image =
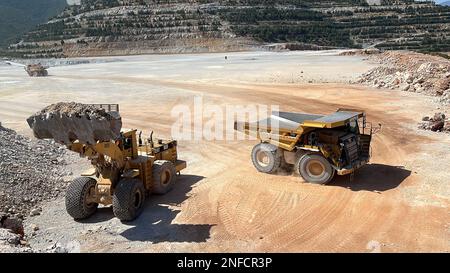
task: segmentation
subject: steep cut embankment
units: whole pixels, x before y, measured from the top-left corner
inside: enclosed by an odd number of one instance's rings
[[[294,48],[311,48],[311,45],[322,47],[369,47],[373,46],[383,49],[402,49],[436,51],[450,51],[450,7],[408,0],[398,1],[376,1],[354,0],[328,1],[309,1],[280,0],[270,1],[238,0],[173,0],[167,1],[145,0],[83,0],[80,5],[69,7],[54,19],[23,36],[23,42],[10,47],[8,54],[22,57],[57,57],[132,54],[161,52],[165,53],[227,51],[244,49],[265,43],[283,42],[294,43]]]

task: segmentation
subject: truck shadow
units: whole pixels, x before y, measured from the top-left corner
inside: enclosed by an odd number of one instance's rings
[[[122,232],[121,235],[131,241],[144,241],[151,242],[155,244],[163,242],[205,242],[210,236],[210,230],[213,225],[203,224],[174,224],[173,221],[181,211],[173,208],[180,205],[189,197],[188,193],[192,190],[193,185],[205,178],[200,176],[183,175],[178,178],[177,184],[171,192],[163,196],[149,196],[145,209],[138,219],[132,222],[123,223],[132,227]]]
[[[336,186],[348,188],[354,191],[367,191],[382,192],[396,188],[411,175],[411,171],[407,170],[400,166],[392,166],[380,164],[369,164],[356,171],[352,182],[349,175],[337,177],[335,179],[329,186]]]

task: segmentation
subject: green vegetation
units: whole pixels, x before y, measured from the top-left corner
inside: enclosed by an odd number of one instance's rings
[[[278,0],[272,1],[230,0],[228,1],[219,1],[223,6],[208,13],[220,16],[223,20],[230,23],[233,31],[238,35],[252,37],[265,42],[298,42],[314,44],[325,46],[348,47],[360,47],[366,45],[374,44],[383,49],[405,49],[435,51],[450,51],[450,31],[447,27],[450,23],[450,7],[436,6],[426,3],[415,3],[411,0],[397,1],[384,1],[385,6],[368,6],[366,1],[310,1]],[[212,1],[200,0],[206,3]]]
[[[34,27],[38,24],[46,22],[49,18],[58,14],[67,6],[66,0],[0,0],[0,47],[6,46],[11,43],[16,42],[20,36]]]

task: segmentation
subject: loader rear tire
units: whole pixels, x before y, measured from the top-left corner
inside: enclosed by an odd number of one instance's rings
[[[96,211],[98,207],[98,203],[91,203],[87,200],[93,188],[94,190],[97,183],[95,179],[88,177],[80,177],[73,180],[73,182],[69,186],[66,193],[65,200],[66,210],[68,214],[76,220],[82,220],[88,218],[93,215]]]
[[[173,163],[169,161],[162,160],[154,161],[153,168],[153,193],[160,195],[165,194],[172,190],[174,185],[176,181],[176,169]]]
[[[125,178],[120,181],[119,182],[115,189],[113,197],[113,211],[115,216],[120,220],[124,222],[132,221],[138,217],[142,213],[144,206],[145,202],[146,192],[143,183],[138,179]]]
[[[307,182],[315,184],[321,184],[323,185],[329,183],[334,177],[335,173],[335,169],[331,165],[326,158],[319,154],[306,154],[300,158],[297,164],[298,166],[298,170],[303,179]]]
[[[260,172],[270,174],[274,174],[281,166],[283,159],[282,154],[275,145],[267,143],[260,143],[253,148],[252,153],[252,161],[256,169]]]

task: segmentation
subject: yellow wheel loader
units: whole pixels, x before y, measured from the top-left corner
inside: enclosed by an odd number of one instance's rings
[[[74,103],[61,103],[50,106],[28,119],[28,123],[33,130],[35,137],[42,139],[53,139],[57,142],[66,145],[68,149],[90,160],[93,168],[84,173],[70,184],[67,190],[65,203],[68,214],[77,220],[86,219],[95,213],[99,204],[107,206],[112,205],[113,211],[116,217],[123,221],[131,221],[138,217],[143,210],[145,199],[149,193],[160,194],[165,194],[173,188],[180,171],[186,168],[186,162],[178,159],[177,150],[177,140],[153,140],[153,132],[148,139],[142,139],[142,132],[138,134],[137,130],[123,130],[118,105],[86,105]]]
[[[260,172],[271,174],[276,173],[281,166],[292,165],[296,173],[300,175],[306,182],[318,184],[327,184],[334,178],[335,174],[342,175],[351,174],[370,161],[370,146],[373,134],[382,127],[373,128],[371,123],[367,123],[364,111],[349,109],[340,109],[335,113],[327,116],[284,112],[274,112],[269,118],[256,122],[235,122],[235,129],[249,135],[256,136],[261,142],[253,148],[251,156],[255,168]]]

